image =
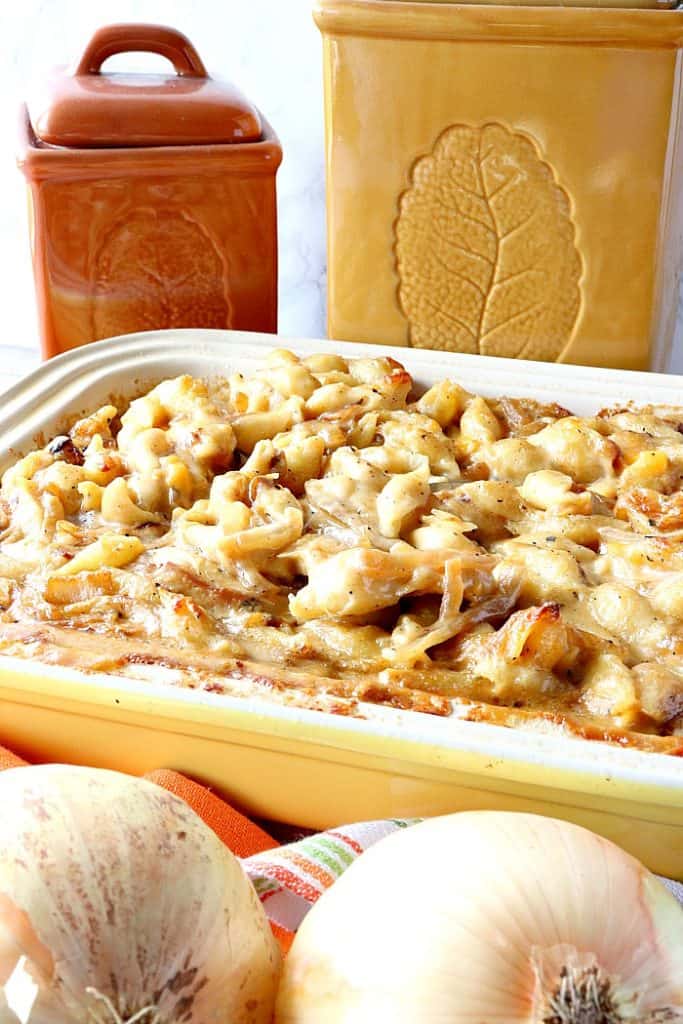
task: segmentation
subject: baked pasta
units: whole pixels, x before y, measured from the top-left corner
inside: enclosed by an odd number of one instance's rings
[[[277,349],[254,375],[206,381],[186,376],[161,382],[121,412],[108,404],[5,471],[0,492],[0,652],[56,664],[238,696],[252,696],[344,714],[362,715],[366,702],[521,727],[553,729],[676,755],[683,749],[683,410],[614,408],[584,419],[555,404],[515,398],[486,399],[447,379],[418,395],[406,370],[392,358],[299,357]]]

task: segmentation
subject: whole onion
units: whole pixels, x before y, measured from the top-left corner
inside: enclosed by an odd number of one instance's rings
[[[468,812],[430,820],[386,837],[362,855],[322,897],[303,921],[286,961],[275,1014],[277,1024],[625,1024],[681,1024],[683,1020],[683,911],[673,896],[633,858],[609,842],[578,826],[534,815],[488,812]]]
[[[7,770],[0,775],[0,1024],[214,1024],[270,1024],[280,968],[280,954],[257,895],[236,859],[184,801],[149,782],[109,771],[54,765]]]

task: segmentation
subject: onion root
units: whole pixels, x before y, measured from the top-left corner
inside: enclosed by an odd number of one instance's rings
[[[159,1008],[155,1005],[151,1004],[142,1008],[126,1019],[122,1018],[114,1006],[111,1000],[106,994],[102,993],[94,987],[91,986],[86,988],[86,994],[103,1003],[110,1016],[109,1019],[113,1024],[140,1024],[148,1014],[153,1014],[149,1021],[145,1021],[144,1024],[159,1024]],[[102,1024],[101,1020],[96,1017],[96,1024]]]

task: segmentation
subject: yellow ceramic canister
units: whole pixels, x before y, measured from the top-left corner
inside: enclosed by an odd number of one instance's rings
[[[683,11],[624,2],[621,7],[429,2],[418,0],[318,0],[315,17],[324,37],[328,202],[329,330],[331,338],[635,369],[665,368],[673,340],[683,248],[683,123],[680,49],[683,44]]]

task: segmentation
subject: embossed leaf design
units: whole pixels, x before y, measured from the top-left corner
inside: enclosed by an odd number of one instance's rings
[[[133,211],[110,227],[96,255],[93,276],[93,337],[100,338],[146,329],[192,327],[229,328],[232,317],[226,286],[224,263],[214,243],[201,225],[188,214],[180,211],[142,208]]]
[[[401,196],[395,235],[400,304],[409,322],[410,342],[415,346],[503,356],[556,360],[572,334],[580,306],[581,260],[575,244],[569,198],[530,139],[497,123],[478,127],[455,125],[441,134],[431,154],[418,160],[413,169],[411,187]]]

